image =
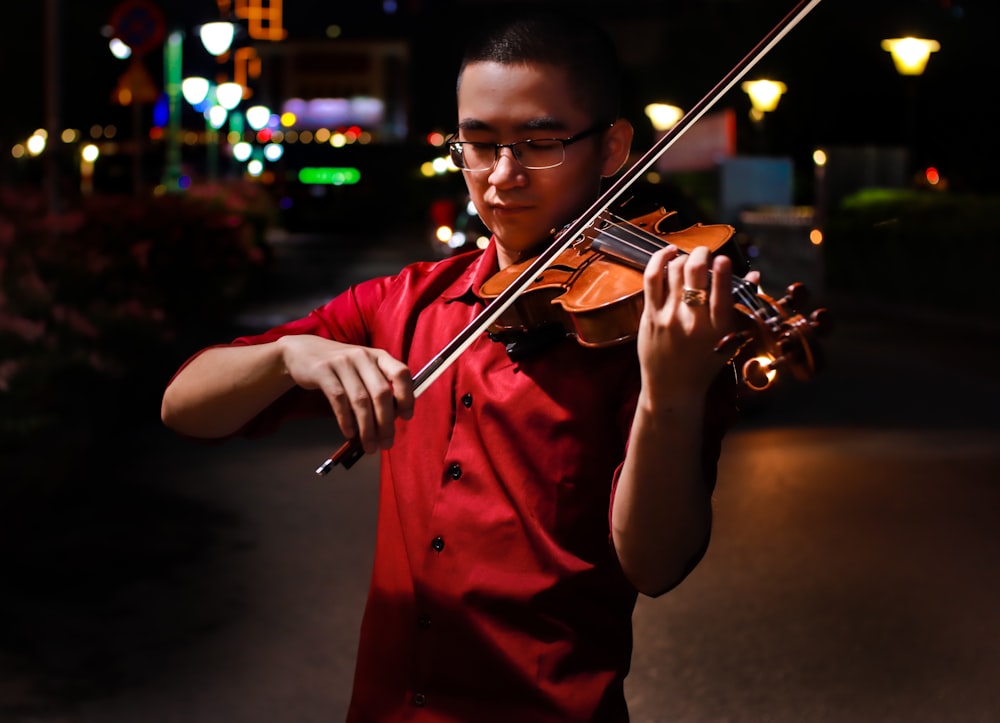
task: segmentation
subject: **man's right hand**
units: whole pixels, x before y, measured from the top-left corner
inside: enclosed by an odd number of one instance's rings
[[[321,391],[327,399],[343,435],[357,441],[365,452],[374,452],[392,445],[396,417],[408,419],[412,416],[414,399],[412,378],[406,365],[381,350],[345,344],[313,335],[289,335],[272,342],[253,345],[218,346],[205,349],[186,363],[168,384],[161,405],[161,417],[165,425],[179,433],[201,438],[219,438],[234,434],[294,386]]]
[[[285,371],[295,384],[306,389],[318,389],[325,395],[330,404],[342,433],[349,439],[357,439],[367,454],[392,446],[396,418],[410,419],[414,402],[412,376],[407,366],[383,350],[346,344],[310,335],[290,335],[278,340]]]

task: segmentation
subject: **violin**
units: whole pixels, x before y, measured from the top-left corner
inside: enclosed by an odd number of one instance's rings
[[[716,251],[734,234],[734,228],[722,224],[706,225],[698,224],[687,229],[670,233],[663,230],[665,221],[677,213],[662,209],[628,221],[604,213],[598,224],[588,227],[570,247],[561,253],[525,288],[512,305],[490,328],[491,333],[499,335],[513,331],[525,332],[553,323],[560,323],[568,334],[586,347],[601,347],[625,342],[635,337],[642,309],[643,272],[651,254],[670,243],[687,252],[700,245]],[[521,262],[508,266],[486,281],[477,292],[483,299],[492,300],[523,273],[529,262]]]
[[[669,243],[686,253],[701,245],[716,253],[733,236],[735,229],[727,224],[695,225],[673,232],[663,230],[665,221],[677,213],[662,209],[631,220],[619,219],[606,211],[524,288],[510,307],[488,329],[496,336],[542,328],[554,323],[561,325],[566,334],[585,347],[603,347],[624,343],[636,337],[643,304],[643,272],[650,257]],[[828,310],[819,308],[806,317],[798,311],[809,295],[803,283],[791,283],[779,301],[757,290],[745,279],[733,276],[732,288],[742,328],[722,339],[714,349],[735,361],[740,357],[740,381],[757,392],[770,387],[780,369],[789,369],[798,380],[809,380],[820,367],[820,355],[810,336],[828,334],[832,324]],[[529,261],[508,266],[487,280],[478,292],[486,300],[495,299],[523,274]]]
[[[626,269],[636,272],[656,249],[673,242],[683,250],[713,243],[724,234],[719,246],[732,235],[732,226],[696,226],[669,235],[658,231],[663,214],[638,218],[626,226],[645,240],[640,245],[622,242],[618,231],[625,226],[607,210],[698,120],[748,72],[774,46],[821,1],[802,0],[700,101],[692,108],[575,220],[563,228],[538,256],[488,280],[483,289],[493,297],[483,310],[412,378],[416,399],[486,330],[530,326],[539,320],[552,319],[551,302],[556,300],[566,328],[582,343],[597,345],[624,342],[636,333],[642,296],[628,291],[632,282],[625,281],[624,290],[605,289],[600,281],[611,287],[611,278],[630,277]],[[743,363],[743,378],[749,385],[766,388],[780,366],[790,368],[795,376],[807,380],[816,370],[816,357],[808,338],[812,332],[828,327],[825,310],[816,311],[809,319],[794,311],[804,296],[801,284],[792,284],[780,301],[752,291],[745,280],[734,281],[738,309],[749,324],[720,341],[716,349],[733,357],[755,346],[762,352]],[[348,468],[365,454],[357,440],[347,440],[314,471],[323,476],[338,463]],[[621,297],[610,304],[593,303],[595,298]],[[609,274],[606,262],[614,259],[619,267]],[[575,283],[582,277],[593,283]]]

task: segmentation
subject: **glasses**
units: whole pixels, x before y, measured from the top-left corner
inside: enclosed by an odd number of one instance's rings
[[[525,140],[507,144],[449,140],[447,144],[452,162],[460,169],[474,172],[493,170],[502,148],[510,148],[514,157],[522,167],[528,170],[540,170],[556,167],[564,163],[566,146],[610,128],[612,124],[602,122],[568,138],[546,138]]]

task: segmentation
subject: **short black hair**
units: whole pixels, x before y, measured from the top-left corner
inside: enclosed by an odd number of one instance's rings
[[[566,69],[574,97],[594,118],[595,122],[613,122],[619,117],[621,97],[621,70],[616,46],[610,35],[600,24],[583,15],[557,14],[543,10],[532,11],[528,10],[498,17],[494,14],[494,22],[472,34],[463,54],[458,75],[459,88],[466,65],[477,62],[493,62],[510,65],[525,64],[544,64]]]

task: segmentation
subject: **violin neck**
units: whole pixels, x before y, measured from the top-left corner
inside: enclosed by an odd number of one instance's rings
[[[612,257],[624,264],[640,271],[644,270],[650,258],[662,245],[657,246],[655,240],[640,238],[627,241],[606,230],[601,230],[592,239],[590,248]]]
[[[667,242],[653,235],[630,226],[628,233],[622,234],[623,226],[609,225],[599,231],[591,237],[591,250],[598,251],[614,258],[623,264],[643,271],[654,253],[666,246]],[[762,304],[752,284],[742,277],[733,275],[731,286],[735,299],[755,312],[767,316],[769,311],[766,305]],[[709,271],[709,280],[711,284],[712,275]],[[679,253],[687,253],[682,248]]]

